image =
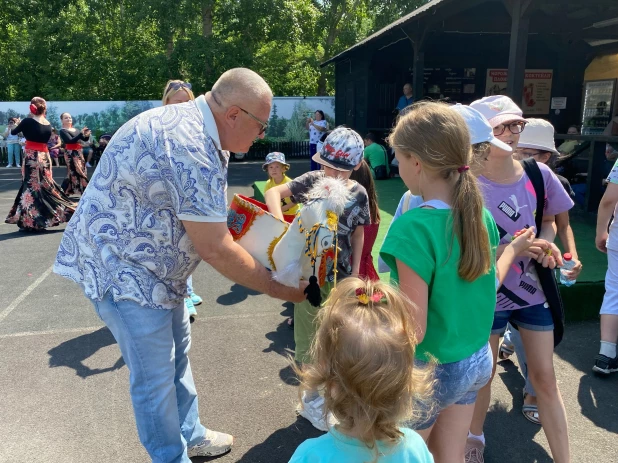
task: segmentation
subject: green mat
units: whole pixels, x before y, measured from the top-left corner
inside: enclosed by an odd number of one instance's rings
[[[560,285],[567,321],[577,321],[597,318],[604,293],[604,282],[607,265],[606,255],[597,251],[594,242],[596,231],[596,216],[574,210],[571,215],[571,223],[574,233],[579,256],[583,264],[583,269],[575,285],[568,287]],[[407,189],[400,177],[376,182],[376,186],[381,217],[381,221],[377,238],[372,254],[377,268],[377,260],[380,248],[398,205],[401,197]],[[253,184],[255,199],[264,203],[264,194],[265,180]],[[380,278],[388,282],[389,273],[380,273]]]

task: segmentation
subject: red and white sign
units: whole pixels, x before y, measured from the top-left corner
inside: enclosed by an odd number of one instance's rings
[[[521,105],[524,115],[549,115],[551,99],[551,91],[553,75],[553,70],[549,69],[542,69],[540,70],[533,69],[525,71],[523,98]],[[508,71],[507,69],[487,69],[486,92],[486,96],[495,95],[506,94]]]

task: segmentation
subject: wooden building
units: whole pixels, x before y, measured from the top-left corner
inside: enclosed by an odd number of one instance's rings
[[[413,83],[414,97],[449,98],[455,102],[467,103],[491,93],[504,93],[521,102],[525,116],[546,118],[551,121],[559,132],[564,133],[569,125],[581,122],[584,75],[587,67],[595,57],[618,52],[618,0],[433,0],[325,62],[321,66],[334,65],[336,80],[336,123],[350,126],[362,133],[373,131],[383,135],[392,126],[395,115],[394,110],[405,82]]]

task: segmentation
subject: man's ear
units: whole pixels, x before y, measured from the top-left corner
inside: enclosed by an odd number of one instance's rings
[[[238,122],[238,120],[240,116],[240,109],[236,106],[232,105],[226,110],[225,115],[225,120],[226,124],[230,126],[231,128],[235,128]]]

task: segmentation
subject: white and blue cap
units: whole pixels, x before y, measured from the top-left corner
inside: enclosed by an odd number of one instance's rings
[[[496,138],[493,134],[493,129],[483,114],[474,108],[460,104],[450,106],[459,113],[464,119],[468,127],[472,145],[487,142],[505,151],[510,152],[513,150],[510,146]]]
[[[340,127],[333,130],[325,140],[321,150],[315,154],[312,158],[317,163],[339,171],[351,171],[363,160],[364,144],[360,135],[355,131],[349,128],[344,127]]]
[[[285,156],[283,153],[279,152],[271,152],[266,156],[265,161],[265,162],[262,167],[265,172],[268,168],[268,165],[276,162],[281,164],[289,168],[290,166],[286,161]]]

